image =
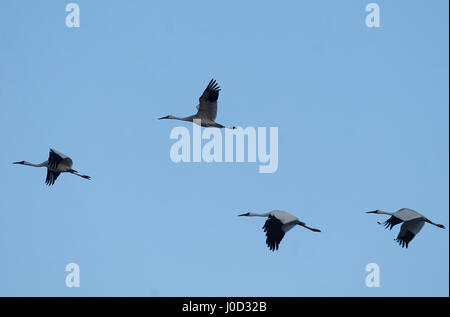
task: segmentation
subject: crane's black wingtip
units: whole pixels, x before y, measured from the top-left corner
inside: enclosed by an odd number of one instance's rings
[[[215,79],[213,77],[209,83],[206,89],[208,91],[215,92],[219,92],[221,90],[219,85],[217,83]]]

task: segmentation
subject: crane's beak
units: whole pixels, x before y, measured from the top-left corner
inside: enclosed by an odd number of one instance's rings
[[[248,216],[249,215],[249,211],[248,213],[237,215],[240,216]]]

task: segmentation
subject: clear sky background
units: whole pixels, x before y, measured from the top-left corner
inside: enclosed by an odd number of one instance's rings
[[[427,224],[406,250],[393,241],[400,226],[390,231],[376,224],[388,217],[364,214],[375,209],[395,211],[403,207],[415,209],[434,221],[449,226],[449,66],[448,1],[377,1],[381,10],[381,28],[371,30],[365,26],[365,5],[371,1],[133,1],[79,0],[82,27],[69,29],[65,24],[65,5],[71,1],[26,1],[8,0],[0,2],[0,234],[0,296],[449,296],[449,232]],[[173,163],[169,157],[171,129],[177,126],[193,127],[187,122],[156,120],[168,114],[186,116],[195,113],[199,95],[213,76],[221,87],[217,121],[226,125],[279,128],[279,168],[275,174],[258,174],[258,163]],[[277,252],[271,252],[264,243],[263,218],[236,217],[242,212],[265,212],[275,209],[287,210],[323,233],[314,233],[297,226],[286,235]],[[45,185],[46,170],[10,164],[22,160],[39,163],[47,159],[50,147],[72,156],[75,169],[92,177],[91,181],[63,173],[52,188]],[[81,266],[81,288],[67,288],[65,266],[72,261]],[[380,288],[365,287],[366,265],[373,262],[380,266]]]

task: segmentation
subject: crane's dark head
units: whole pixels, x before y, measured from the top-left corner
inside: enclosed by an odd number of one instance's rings
[[[17,162],[13,162],[13,164],[19,164],[23,165],[27,162],[23,161],[19,161]]]
[[[158,118],[158,120],[165,119],[173,119],[173,116],[172,115],[168,115],[163,117]]]
[[[373,211],[369,211],[365,213],[372,213],[376,214],[379,213],[379,210],[375,210]]]
[[[250,214],[250,212],[248,212],[243,214],[237,215],[240,216],[249,216]]]

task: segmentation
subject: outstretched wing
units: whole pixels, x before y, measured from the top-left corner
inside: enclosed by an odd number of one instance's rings
[[[54,170],[56,170],[58,165],[63,159],[62,155],[56,151],[52,149],[50,149],[49,157],[48,162],[48,168]]]
[[[47,169],[47,171],[46,184],[50,186],[53,185],[60,174],[60,172],[52,171],[49,169]]]
[[[220,88],[214,79],[211,79],[207,87],[202,94],[199,99],[199,106],[196,108],[198,109],[197,116],[201,118],[205,118],[214,121],[217,115],[217,102],[219,94]]]
[[[64,171],[71,168],[73,163],[70,157],[67,156],[53,149],[50,149],[49,157],[48,162],[48,168],[51,170],[56,171],[61,170],[61,166]]]
[[[413,219],[413,220],[405,222],[402,224],[401,229],[396,239],[394,240],[398,242],[400,246],[408,248],[408,245],[411,240],[419,233],[424,224],[424,221],[419,219]]]
[[[404,221],[394,216],[392,216],[382,224],[386,227],[384,228],[389,228],[390,230],[396,225],[403,222]]]
[[[267,239],[266,240],[266,244],[268,245],[269,249],[273,251],[278,250],[279,246],[279,245],[285,234],[285,233],[282,229],[282,227],[283,223],[272,215],[269,215],[269,216],[263,227],[264,231],[266,234]]]

